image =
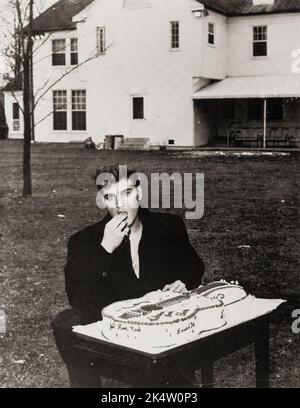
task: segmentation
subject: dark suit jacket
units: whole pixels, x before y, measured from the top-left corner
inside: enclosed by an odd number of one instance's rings
[[[129,249],[123,243],[110,255],[101,245],[105,225],[111,218],[109,214],[101,221],[82,230],[71,237],[68,244],[68,255],[65,270],[65,278],[66,290],[71,306],[91,319],[99,320],[101,316],[101,310],[105,306],[119,300],[139,297],[153,290],[161,289],[167,284],[179,280],[185,283],[188,289],[200,286],[204,269],[204,265],[189,242],[184,222],[180,217],[171,214],[152,212],[140,208],[139,215],[143,224],[143,231],[139,246],[140,278],[137,278],[132,268]]]

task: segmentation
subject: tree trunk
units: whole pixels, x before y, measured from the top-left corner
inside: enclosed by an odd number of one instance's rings
[[[28,54],[24,56],[23,69],[23,104],[24,126],[24,137],[23,160],[23,196],[31,196],[32,194],[31,166],[31,139],[32,135],[31,128],[31,108],[30,104],[31,96],[31,91],[30,86],[31,82],[30,63],[30,54],[25,53]],[[32,41],[29,38],[28,41]]]
[[[31,143],[33,132],[33,125],[32,121],[33,115],[33,105],[32,96],[33,92],[32,87],[32,56],[33,42],[32,35],[33,13],[33,6],[34,0],[29,0],[28,6],[28,19],[29,23],[25,33],[24,30],[24,22],[22,18],[22,13],[20,4],[20,0],[16,0],[16,6],[21,37],[22,60],[23,70],[23,118],[24,124],[23,169],[23,196],[32,196],[31,160]]]

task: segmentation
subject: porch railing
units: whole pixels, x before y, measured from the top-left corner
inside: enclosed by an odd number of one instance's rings
[[[263,148],[263,130],[261,127],[251,126],[246,126],[241,123],[235,122],[228,128],[227,139],[227,143],[228,147],[252,147]],[[290,126],[268,125],[266,139],[266,147],[283,147],[287,148],[298,147],[300,144],[300,125]]]

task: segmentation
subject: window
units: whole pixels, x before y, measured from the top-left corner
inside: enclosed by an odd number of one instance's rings
[[[64,39],[55,39],[57,40],[52,40],[52,64],[53,66],[66,65],[66,53],[65,55],[66,49],[66,40]]]
[[[254,26],[253,29],[253,55],[254,57],[263,56],[267,56],[267,26]]]
[[[144,119],[144,98],[142,97],[133,97],[132,100],[132,105],[133,119]]]
[[[57,91],[53,91],[53,129],[56,130],[67,130],[67,91],[63,90],[55,90]]]
[[[18,103],[14,103],[12,104],[13,122],[13,131],[20,131],[20,112],[19,105]]]
[[[213,45],[215,44],[215,28],[214,23],[208,23],[208,44]]]
[[[71,39],[70,48],[70,59],[71,65],[77,65],[78,63],[78,42],[77,38],[73,38]]]
[[[72,130],[86,130],[86,91],[84,90],[72,90]]]
[[[171,24],[171,49],[179,49],[180,44],[179,41],[179,21],[172,21]]]
[[[262,120],[263,118],[263,101],[260,99],[253,99],[248,101],[248,120],[256,120],[254,121]]]
[[[97,53],[104,53],[106,50],[106,44],[105,31],[105,27],[97,27]]]
[[[267,120],[272,121],[278,121],[283,119],[283,100],[280,98],[276,98],[274,99],[269,99],[267,102]]]

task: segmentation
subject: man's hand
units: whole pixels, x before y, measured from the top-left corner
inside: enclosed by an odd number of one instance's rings
[[[185,284],[179,280],[176,281],[170,284],[165,285],[162,291],[166,291],[170,290],[171,291],[180,293],[184,293],[188,292],[188,291]]]
[[[109,253],[113,253],[115,249],[119,247],[123,240],[126,233],[127,221],[128,215],[125,213],[120,213],[110,220],[106,225],[104,231],[103,238],[101,244],[104,249]]]

